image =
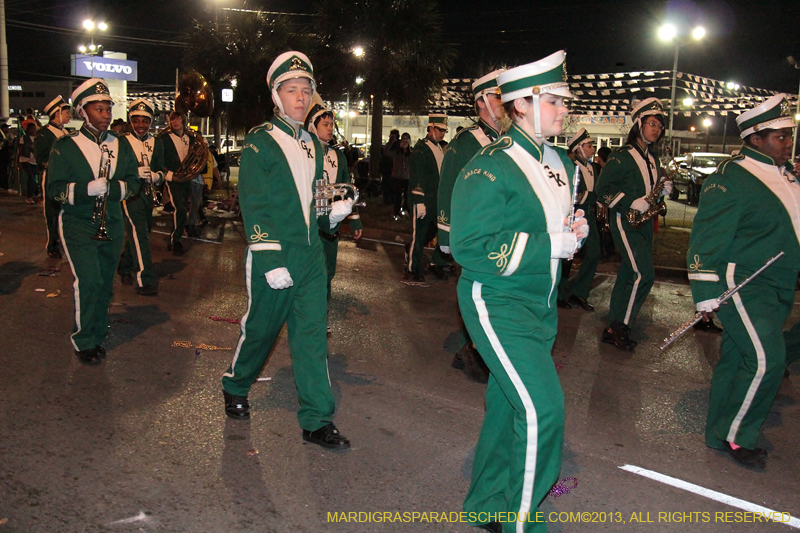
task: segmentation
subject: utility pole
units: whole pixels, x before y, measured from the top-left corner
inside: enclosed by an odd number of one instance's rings
[[[0,0],[0,116],[5,117],[9,117],[9,101],[8,84],[9,80],[8,69],[8,54],[6,32],[5,7],[5,0]]]

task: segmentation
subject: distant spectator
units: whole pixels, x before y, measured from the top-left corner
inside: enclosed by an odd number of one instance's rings
[[[390,182],[392,178],[393,159],[390,152],[399,141],[400,134],[398,129],[392,129],[390,133],[389,139],[382,149],[379,165],[379,169],[381,176],[384,204],[389,205],[394,203],[394,192]]]
[[[389,153],[393,162],[391,178],[391,186],[393,190],[394,210],[395,219],[408,213],[402,208],[406,203],[409,178],[409,169],[408,164],[411,151],[411,138],[409,132],[404,132],[399,141],[390,148]]]
[[[20,166],[22,171],[20,176],[22,188],[26,196],[26,203],[32,204],[36,202],[35,197],[40,196],[37,181],[38,168],[36,164],[34,153],[34,139],[38,129],[36,123],[33,119],[27,119],[22,123],[24,134],[19,144],[19,156]]]

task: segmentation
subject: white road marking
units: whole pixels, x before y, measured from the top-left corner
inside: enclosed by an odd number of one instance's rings
[[[617,468],[684,490],[685,490],[730,506],[754,513],[758,513],[772,517],[778,517],[777,523],[782,523],[796,529],[800,529],[800,519],[796,518],[790,516],[789,521],[782,521],[789,513],[777,511],[709,489],[675,478],[636,466],[627,464]]]
[[[150,518],[143,512],[139,511],[141,512],[137,515],[132,517],[111,522],[111,525],[116,524],[124,524],[138,522],[142,521],[145,522],[149,522]]]

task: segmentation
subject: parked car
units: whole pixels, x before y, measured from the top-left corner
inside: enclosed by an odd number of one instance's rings
[[[714,172],[719,164],[730,156],[726,154],[718,153],[695,152],[675,157],[674,160],[678,167],[673,179],[674,185],[670,199],[677,200],[681,193],[686,194],[688,204],[696,204],[699,200],[699,195],[704,181],[707,176]],[[672,161],[668,161],[668,172],[674,172],[674,167]]]

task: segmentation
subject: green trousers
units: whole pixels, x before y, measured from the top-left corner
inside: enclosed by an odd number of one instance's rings
[[[612,217],[610,225],[614,242],[621,255],[622,261],[617,274],[617,278],[611,294],[609,314],[609,323],[621,322],[628,326],[632,324],[652,287],[655,274],[652,257],[653,235],[653,220],[651,219],[638,229],[631,228],[623,218],[621,214],[612,212]]]
[[[566,301],[573,295],[584,299],[588,299],[592,284],[600,258],[600,242],[598,229],[595,220],[595,207],[578,206],[585,210],[587,222],[589,227],[589,233],[579,252],[582,258],[579,270],[570,288],[569,275],[572,261],[562,261],[562,276],[558,286],[559,299]]]
[[[107,336],[108,328],[108,314],[113,295],[113,285],[124,237],[124,233],[121,221],[109,221],[106,228],[111,241],[98,241],[90,238],[97,233],[98,224],[75,217],[65,217],[62,211],[59,220],[59,228],[61,240],[74,277],[73,289],[74,293],[75,321],[71,338],[75,350],[87,350],[103,344]]]
[[[312,239],[311,247],[282,243],[287,268],[293,280],[293,286],[280,290],[272,289],[267,283],[264,275],[252,273],[252,252],[248,249],[245,261],[246,283],[248,294],[248,308],[241,322],[241,332],[232,363],[222,378],[223,389],[233,395],[246,396],[268,359],[271,350],[284,324],[288,326],[288,339],[300,407],[298,414],[299,425],[305,430],[314,431],[332,421],[335,408],[327,367],[327,303],[325,299],[326,272],[319,240]]]
[[[137,287],[152,286],[157,285],[157,279],[153,268],[149,235],[152,227],[152,197],[146,195],[147,186],[142,179],[141,193],[123,202],[123,216],[125,224],[125,233],[124,244],[118,270],[123,274],[132,274]]]
[[[180,243],[187,221],[189,200],[191,193],[191,181],[179,183],[168,180],[167,185],[172,203],[174,208],[173,218],[174,228],[170,236],[170,243],[173,245]]]
[[[322,245],[327,274],[327,301],[330,302],[332,291],[332,279],[334,278],[336,271],[336,265],[338,254],[338,248],[339,238],[324,234],[320,231],[320,240]]]
[[[61,208],[60,203],[45,196],[43,200],[43,208],[46,224],[47,237],[46,248],[47,253],[59,251],[59,242],[60,242],[58,226],[58,219]],[[46,171],[42,176],[42,191],[46,190]]]
[[[459,303],[464,321],[475,345],[491,372],[485,397],[486,412],[473,463],[471,484],[463,506],[464,512],[487,513],[511,512],[523,517],[523,523],[506,522],[502,529],[506,533],[546,531],[546,523],[535,523],[535,512],[557,480],[561,465],[564,424],[564,395],[550,354],[556,333],[557,318],[555,304],[547,308],[546,295],[538,302],[516,297],[512,301],[505,290],[498,290],[470,280],[462,273],[458,286]],[[493,520],[479,518],[475,525]]]
[[[786,367],[800,357],[800,323],[783,334],[782,327],[792,308],[794,301],[794,282],[790,278],[782,290],[761,278],[757,278],[734,295],[727,305],[721,306],[717,314],[723,325],[721,356],[713,373],[706,429],[706,445],[724,450],[728,441],[748,449],[755,449],[758,444],[761,427],[767,416],[780,387]],[[739,282],[753,272],[735,273],[735,266],[729,266],[727,275],[729,288]]]
[[[435,209],[433,208],[428,209],[425,216],[421,218],[417,218],[417,211],[419,204],[413,204],[412,219],[412,241],[407,266],[407,270],[413,274],[424,275],[426,264],[424,264],[424,247],[429,242],[437,235],[438,230]],[[437,244],[431,256],[431,264],[438,266],[442,266],[446,265],[446,256],[442,253]]]

